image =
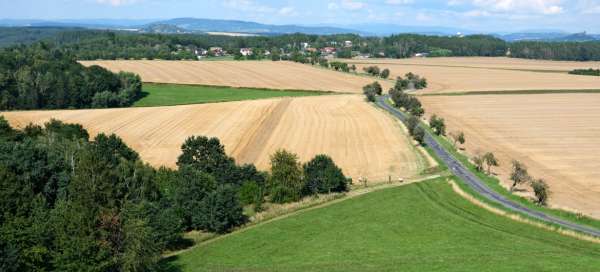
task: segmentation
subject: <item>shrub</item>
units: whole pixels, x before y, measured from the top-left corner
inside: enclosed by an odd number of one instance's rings
[[[382,72],[381,70],[380,76],[381,78],[386,79],[388,78],[390,74],[390,70],[386,68],[386,70],[385,68]]]

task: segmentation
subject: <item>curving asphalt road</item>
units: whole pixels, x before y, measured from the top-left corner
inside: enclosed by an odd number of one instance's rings
[[[455,158],[446,150],[428,133],[426,133],[425,142],[448,167],[455,175],[465,181],[469,187],[484,197],[511,210],[545,222],[556,224],[567,230],[571,230],[587,234],[596,237],[600,237],[600,230],[587,226],[576,224],[544,213],[539,211],[533,210],[510,200],[491,189],[480,179],[471,172],[459,161]],[[403,122],[406,122],[407,116],[403,113],[387,103],[388,96],[381,96],[377,98],[376,104],[396,117]]]

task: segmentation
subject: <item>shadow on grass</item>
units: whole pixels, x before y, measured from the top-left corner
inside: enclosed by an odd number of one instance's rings
[[[158,267],[158,271],[167,272],[179,272],[183,271],[182,266],[178,264],[176,264],[176,260],[180,257],[176,256],[171,256],[167,258],[162,259],[159,263]]]

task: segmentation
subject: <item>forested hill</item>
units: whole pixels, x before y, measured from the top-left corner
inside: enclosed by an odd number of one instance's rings
[[[77,29],[67,29],[59,30],[55,28],[41,29],[20,28],[18,32],[13,28],[0,28],[0,46],[9,44],[26,43],[43,40],[69,52],[79,60],[107,59],[166,59],[170,60],[189,59],[197,59],[197,50],[213,47],[221,47],[232,55],[246,47],[262,52],[275,51],[290,55],[296,52],[307,54],[307,47],[318,49],[333,47],[337,49],[338,57],[351,57],[360,54],[372,57],[401,58],[411,57],[418,53],[427,53],[431,56],[504,56],[510,52],[509,57],[539,59],[588,61],[600,59],[600,41],[575,42],[545,42],[541,41],[531,42],[526,41],[508,42],[501,39],[486,35],[454,36],[432,36],[412,34],[403,34],[384,37],[365,37],[353,34],[319,35],[295,34],[272,36],[238,37],[198,34],[141,34],[136,32]],[[346,45],[347,41],[353,42],[351,46]]]

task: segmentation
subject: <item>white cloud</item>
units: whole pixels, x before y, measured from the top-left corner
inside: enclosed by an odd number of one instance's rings
[[[293,7],[287,6],[288,7],[284,7],[280,9],[279,8],[278,14],[284,16],[291,16],[296,14],[295,9]]]
[[[501,12],[529,13],[548,14],[548,15],[561,13],[565,10],[561,4],[562,0],[530,0],[526,1],[520,0],[471,0],[472,4],[481,8],[487,9],[492,11]]]
[[[98,3],[103,4],[107,4],[113,6],[120,6],[130,4],[137,2],[137,0],[97,0]]]
[[[337,2],[330,2],[328,5],[328,9],[331,10],[337,10],[341,8],[346,10],[350,10],[353,11],[362,9],[368,6],[364,3],[360,1],[352,0],[341,0],[336,3]]]

